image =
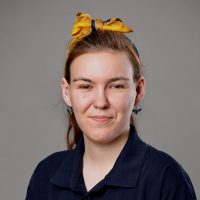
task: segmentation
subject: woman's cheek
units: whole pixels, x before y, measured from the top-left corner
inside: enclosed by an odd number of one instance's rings
[[[90,94],[84,94],[78,93],[80,94],[76,94],[72,95],[72,107],[75,107],[73,108],[79,111],[82,111],[86,109],[92,102],[93,96]],[[81,98],[81,102],[80,100]]]
[[[133,100],[134,102],[133,96],[132,98],[129,94],[128,96],[125,92],[125,94],[117,95],[113,95],[110,99],[111,106],[112,105],[116,108],[118,109],[116,110],[125,110],[130,109],[130,106],[133,105]]]

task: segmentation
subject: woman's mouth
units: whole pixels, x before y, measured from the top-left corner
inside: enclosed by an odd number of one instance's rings
[[[88,117],[97,122],[103,122],[101,123],[109,121],[111,118],[111,117],[103,115],[97,115],[93,116],[90,116]]]

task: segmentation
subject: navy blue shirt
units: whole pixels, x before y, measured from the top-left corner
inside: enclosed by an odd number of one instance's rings
[[[182,167],[169,155],[143,142],[139,137],[134,126],[131,125],[129,137],[125,145],[117,159],[111,171],[98,183],[89,191],[87,191],[84,182],[82,171],[83,164],[84,142],[83,136],[78,142],[75,149],[55,153],[49,156],[40,162],[36,168],[31,178],[27,191],[26,200],[98,200],[120,200],[124,199],[129,200],[196,200],[195,192],[189,177]]]

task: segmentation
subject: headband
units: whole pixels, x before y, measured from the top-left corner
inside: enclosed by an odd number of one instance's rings
[[[105,21],[102,20],[97,18],[98,19],[93,20],[91,16],[92,15],[81,13],[77,13],[77,18],[75,24],[73,25],[72,32],[72,38],[70,42],[69,41],[67,56],[68,58],[68,56],[78,42],[82,39],[89,35],[93,32],[98,31],[110,31],[119,32],[123,33],[134,32],[133,29],[129,28],[121,19],[117,18],[111,18]],[[133,55],[139,64],[140,64],[139,54],[137,49],[133,43],[129,40],[131,44],[131,46],[128,46]]]

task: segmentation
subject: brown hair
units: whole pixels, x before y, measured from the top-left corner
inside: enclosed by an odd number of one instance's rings
[[[70,52],[67,57],[65,64],[64,72],[64,76],[68,83],[70,84],[70,66],[73,60],[79,56],[83,54],[96,51],[100,51],[104,50],[109,49],[117,51],[125,52],[127,53],[132,64],[134,71],[133,81],[137,81],[141,78],[142,74],[142,69],[141,62],[138,62],[138,60],[132,52],[133,50],[139,58],[139,56],[136,48],[129,38],[122,33],[118,32],[108,31],[96,31],[94,32],[93,32],[88,36],[79,41],[75,46]],[[69,115],[68,128],[66,137],[68,149],[72,149],[76,144],[82,134],[82,132],[79,126],[78,125],[73,112]],[[134,126],[134,120],[132,115],[131,118],[131,122]],[[70,134],[73,127],[73,138],[71,138]]]

